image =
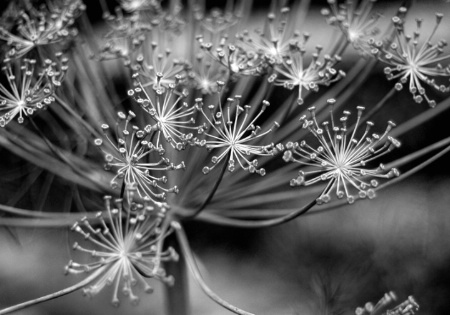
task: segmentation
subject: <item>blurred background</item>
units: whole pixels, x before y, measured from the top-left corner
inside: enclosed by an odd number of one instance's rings
[[[206,282],[223,298],[240,307],[260,315],[327,315],[354,314],[355,308],[369,301],[376,302],[388,291],[395,291],[401,303],[410,294],[420,303],[420,315],[449,315],[450,301],[450,177],[449,156],[444,156],[432,165],[403,182],[379,192],[375,200],[359,201],[352,205],[309,214],[285,225],[268,229],[248,230],[219,227],[196,222],[186,224],[187,233]],[[71,245],[77,238],[65,229],[16,228],[12,238],[10,230],[0,229],[0,306],[4,307],[64,288],[76,282],[73,276],[64,277],[64,267],[73,255]],[[131,314],[164,315],[164,288],[154,280],[155,292],[150,295],[141,295],[140,306],[134,307],[125,298],[117,310],[110,303],[110,292],[106,290],[93,299],[85,299],[79,292],[21,311],[16,314]],[[449,113],[445,112],[440,116],[417,128],[401,138],[403,146],[396,154],[401,157],[403,150],[417,149],[448,136]],[[415,16],[424,18],[424,33],[434,27],[434,12],[439,11],[446,15],[434,39],[449,38],[450,8],[448,1],[415,1],[407,20],[413,25]],[[406,89],[393,97],[390,102],[394,106],[386,118],[386,111],[373,120],[383,122],[389,119],[402,121],[427,109],[427,104],[415,104]],[[386,81],[381,65],[365,85],[366,89],[354,96],[349,107],[376,102],[392,88],[392,82]],[[312,41],[324,41],[332,34],[319,12],[327,1],[313,1],[304,29],[312,34]],[[231,314],[210,301],[200,290],[194,281],[189,281],[193,315],[222,315]],[[382,23],[388,23],[398,3],[394,1],[378,1],[377,8],[385,17]],[[5,170],[23,166],[2,147],[0,151]],[[256,1],[254,22],[264,19],[269,1]],[[88,13],[93,22],[99,22],[100,10],[95,1],[88,1]],[[12,185],[0,187],[0,200],[4,200],[19,187]],[[50,203],[57,209],[61,199],[55,191]],[[28,198],[38,198],[42,192],[32,189]],[[45,175],[38,177],[37,182],[47,180]],[[215,0],[211,7],[223,5]],[[67,188],[61,183],[61,191]],[[436,94],[437,100],[444,97]]]

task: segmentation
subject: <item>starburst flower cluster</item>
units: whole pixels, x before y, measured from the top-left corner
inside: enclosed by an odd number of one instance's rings
[[[170,85],[177,84],[186,77],[186,70],[187,66],[186,63],[180,60],[172,58],[172,51],[167,48],[164,52],[160,51],[156,42],[151,43],[151,49],[146,59],[143,55],[139,55],[136,59],[136,64],[133,69],[139,73],[139,81],[145,83],[141,84],[145,87],[150,86],[157,90],[162,91]],[[149,58],[149,61],[145,60]]]
[[[40,9],[36,9],[31,12],[22,11],[19,15],[16,28],[17,32],[8,30],[0,26],[0,40],[5,41],[10,48],[8,53],[10,57],[19,58],[25,55],[35,48],[62,42],[67,39],[75,37],[79,32],[73,25],[77,17],[85,10],[85,6],[81,0],[71,1],[66,0],[59,3],[49,1],[47,6],[43,5]]]
[[[376,26],[380,16],[380,14],[372,13],[373,4],[377,1],[375,0],[364,0],[359,3],[354,1],[348,0],[341,4],[336,0],[328,0],[328,3],[331,9],[322,9],[321,13],[326,19],[328,24],[338,28],[346,38],[348,42],[352,44],[354,48],[364,55],[370,55],[371,50],[372,48],[369,42],[373,37],[379,33],[379,29]]]
[[[290,9],[287,7],[282,7],[279,16],[273,13],[269,13],[266,20],[266,23],[263,29],[256,30],[256,39],[249,31],[245,31],[237,35],[238,38],[249,46],[252,51],[258,52],[269,64],[273,65],[282,63],[284,59],[290,55],[290,47],[298,42],[300,35],[298,31],[293,32],[293,34],[289,34],[287,30],[289,20],[288,16]]]
[[[228,76],[256,76],[261,75],[264,71],[265,65],[263,61],[257,53],[250,50],[246,50],[240,46],[231,44],[227,44],[226,36],[222,39],[215,49],[213,44],[210,42],[205,42],[202,36],[198,36],[197,39],[200,44],[201,49],[215,60],[225,67],[228,71]]]
[[[198,140],[197,143],[202,146],[206,146],[207,150],[217,150],[221,153],[212,157],[211,161],[213,165],[204,167],[203,172],[207,174],[224,159],[228,164],[227,168],[231,173],[236,169],[236,160],[240,167],[244,170],[264,176],[266,172],[264,168],[258,168],[258,159],[249,160],[251,156],[273,156],[276,152],[273,144],[263,145],[259,145],[259,140],[279,125],[275,122],[273,126],[262,132],[260,127],[254,124],[270,104],[264,100],[262,106],[257,114],[253,116],[254,110],[248,105],[240,106],[240,100],[241,96],[237,95],[233,98],[228,98],[223,107],[220,98],[220,92],[218,105],[209,105],[207,110],[204,108],[202,99],[197,99],[195,107],[202,113],[206,121],[199,130],[199,134],[204,134],[207,140]],[[218,86],[223,86],[224,82],[218,82]],[[209,115],[205,112],[208,111]]]
[[[303,46],[295,45],[290,46],[291,53],[288,58],[284,59],[281,65],[275,67],[275,73],[269,77],[269,82],[272,82],[276,85],[282,86],[291,90],[298,86],[298,97],[297,102],[300,106],[304,102],[303,95],[303,89],[309,90],[317,92],[320,85],[327,86],[345,76],[344,72],[333,67],[342,59],[336,55],[332,57],[328,55],[324,55],[321,61],[320,56],[322,49],[321,45],[316,47],[316,52],[312,54],[312,58],[308,66],[305,60],[305,55],[306,51]],[[308,34],[304,34],[304,44],[309,36]]]
[[[364,307],[358,307],[355,312],[355,315],[412,315],[419,310],[419,306],[413,297],[409,296],[407,300],[398,305],[393,308],[389,309],[389,305],[393,303],[397,298],[393,292],[389,292],[384,295],[382,299],[378,303],[374,304],[370,302],[366,303]]]
[[[193,137],[192,131],[195,131],[199,128],[195,126],[195,120],[192,116],[196,110],[193,106],[189,106],[184,100],[187,96],[187,92],[177,92],[175,83],[168,84],[167,89],[163,90],[156,88],[156,90],[150,90],[149,94],[140,82],[139,86],[128,92],[128,96],[133,96],[136,101],[146,113],[147,112],[155,123],[150,129],[157,133],[156,140],[156,147],[162,147],[161,135],[173,147],[179,150],[183,150]]]
[[[106,41],[99,54],[100,60],[104,60],[120,58],[124,58],[127,63],[131,62],[133,53],[142,45],[146,37],[146,35],[152,28],[151,23],[141,20],[139,13],[135,13],[128,15],[124,15],[122,11],[118,8],[115,15],[105,12],[104,19],[107,23],[110,29],[110,31],[104,36]]]
[[[47,58],[42,66],[38,64],[36,60],[26,58],[15,61],[8,58],[3,61],[2,70],[6,79],[7,85],[0,84],[0,127],[4,127],[16,117],[19,123],[24,123],[24,116],[29,116],[38,110],[43,108],[49,105],[55,101],[54,94],[57,87],[61,85],[61,82],[67,69],[67,59],[61,55],[58,55],[58,62],[54,62]]]
[[[287,162],[294,162],[302,165],[297,177],[291,180],[291,186],[308,186],[320,182],[327,182],[327,186],[316,201],[323,204],[332,200],[330,195],[333,190],[338,198],[346,197],[348,202],[352,203],[358,198],[375,198],[374,188],[378,186],[378,182],[375,178],[391,178],[400,174],[396,168],[386,171],[383,163],[374,169],[367,168],[370,162],[389,152],[400,145],[399,141],[387,135],[395,125],[388,121],[388,127],[381,135],[374,133],[370,135],[373,122],[367,122],[366,127],[362,135],[358,136],[357,131],[364,108],[358,106],[357,121],[352,131],[347,125],[347,121],[351,113],[345,110],[339,120],[340,126],[334,117],[332,107],[335,101],[329,100],[330,108],[330,120],[319,123],[316,118],[315,108],[309,108],[310,118],[305,115],[300,118],[302,128],[308,130],[320,144],[316,147],[312,146],[306,141],[287,143],[283,158]]]
[[[174,281],[173,277],[166,274],[161,262],[178,260],[178,254],[171,248],[164,249],[164,240],[170,232],[170,228],[166,222],[167,207],[163,205],[155,205],[147,198],[143,204],[135,203],[132,198],[128,199],[118,199],[111,203],[111,196],[105,196],[105,212],[99,212],[96,217],[98,224],[91,223],[85,218],[73,225],[72,230],[80,234],[92,246],[85,246],[75,242],[73,249],[90,256],[93,261],[88,263],[78,263],[71,260],[65,268],[66,274],[87,274],[91,280],[89,285],[83,287],[83,294],[90,297],[97,294],[108,286],[113,287],[112,303],[115,307],[120,305],[119,295],[127,296],[133,304],[138,304],[139,298],[135,292],[137,285],[142,286],[145,293],[152,293],[153,289],[146,279],[155,279],[171,286]]]
[[[428,104],[432,107],[436,106],[436,101],[430,98],[426,93],[425,84],[437,91],[444,92],[450,91],[450,87],[444,83],[438,83],[436,79],[450,78],[450,68],[448,64],[442,64],[450,59],[450,55],[442,53],[447,44],[446,40],[440,40],[436,43],[432,43],[432,39],[442,20],[443,16],[441,13],[436,13],[436,20],[435,25],[430,34],[425,38],[421,38],[421,33],[422,19],[416,19],[416,29],[412,35],[406,34],[404,26],[404,20],[401,16],[397,16],[392,19],[395,27],[395,40],[392,42],[375,42],[372,52],[376,57],[388,66],[383,70],[389,80],[398,80],[394,87],[400,91],[404,85],[408,85],[409,90],[416,102],[420,103],[425,99]],[[404,15],[407,9],[401,11]]]
[[[216,8],[212,9],[209,13],[201,12],[198,7],[195,15],[195,19],[200,25],[204,32],[208,33],[211,37],[210,40],[214,40],[214,37],[220,37],[221,35],[228,34],[231,28],[239,22],[240,18],[240,12],[236,13],[231,11],[224,11],[220,9]]]
[[[170,170],[184,169],[184,162],[177,165],[170,162],[168,158],[164,157],[164,149],[161,147],[157,147],[152,143],[151,139],[154,129],[149,125],[142,130],[135,126],[131,126],[130,121],[136,116],[131,110],[127,116],[122,112],[118,112],[118,120],[116,126],[116,140],[109,135],[110,128],[107,124],[103,124],[102,127],[106,141],[100,138],[95,140],[95,145],[99,146],[104,153],[105,161],[105,167],[107,170],[114,169],[115,175],[111,181],[112,188],[119,188],[119,181],[122,181],[122,190],[128,185],[136,185],[138,194],[142,198],[148,197],[157,202],[166,198],[166,193],[178,193],[177,186],[166,188],[163,186],[167,181],[167,177],[164,172]]]

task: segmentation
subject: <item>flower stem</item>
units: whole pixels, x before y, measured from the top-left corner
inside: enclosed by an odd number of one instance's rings
[[[166,311],[167,315],[187,315],[191,314],[189,304],[189,296],[188,281],[186,261],[183,255],[180,255],[179,261],[171,261],[165,262],[164,266],[167,274],[173,276],[175,280],[174,286],[165,286],[166,296]],[[180,247],[178,241],[174,238],[171,237],[167,239],[169,244],[176,252],[180,252]]]
[[[243,220],[230,218],[212,214],[209,213],[199,218],[204,221],[225,226],[228,226],[244,228],[258,228],[269,227],[279,225],[285,223],[298,217],[308,212],[311,208],[317,204],[316,198],[313,201],[301,208],[286,215],[272,219],[262,220]]]
[[[208,287],[204,281],[201,275],[191,250],[185,233],[183,229],[179,223],[174,221],[170,224],[174,229],[182,252],[185,259],[194,277],[201,288],[205,294],[218,304],[236,314],[243,315],[252,315],[254,314],[245,311],[227,302],[221,298]]]
[[[209,203],[212,199],[220,184],[223,178],[225,171],[227,168],[230,157],[230,153],[228,153],[226,159],[224,159],[224,163],[222,167],[221,172],[213,188],[210,192],[208,196],[200,207],[193,213],[184,217],[191,219],[197,216]]]
[[[0,310],[0,315],[8,314],[28,307],[60,297],[71,293],[80,289],[90,283],[98,275],[99,274],[95,273],[78,283],[72,286],[56,292],[43,296],[42,297],[25,302]]]

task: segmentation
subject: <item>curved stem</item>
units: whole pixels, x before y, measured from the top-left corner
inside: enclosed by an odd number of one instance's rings
[[[285,223],[302,215],[309,211],[313,207],[317,204],[317,199],[315,199],[303,207],[288,214],[283,216],[272,219],[262,220],[242,220],[230,218],[212,214],[206,214],[199,218],[207,222],[227,226],[246,228],[258,228],[269,227],[279,225]],[[330,186],[328,184],[324,191]]]
[[[374,107],[370,109],[370,111],[360,119],[360,124],[362,124],[368,120],[371,117],[386,104],[387,101],[394,95],[396,91],[395,87],[393,87]],[[351,129],[353,128],[349,128],[349,130]]]
[[[398,182],[403,180],[417,172],[430,164],[450,151],[450,146],[447,146],[447,147],[432,157],[421,163],[400,176],[377,187],[375,190],[379,190],[387,187]]]
[[[174,229],[182,252],[185,259],[193,275],[197,282],[200,286],[204,293],[215,302],[227,309],[236,314],[243,315],[255,315],[245,311],[227,302],[221,298],[208,287],[204,281],[201,275],[192,252],[184,230],[178,222],[174,221],[170,224]]]
[[[192,219],[202,212],[204,209],[209,203],[212,199],[220,184],[223,178],[225,171],[227,168],[230,157],[230,153],[228,153],[221,170],[221,172],[213,188],[210,192],[208,196],[200,207],[191,214],[187,215],[183,218]]]
[[[66,295],[78,290],[90,283],[98,275],[99,274],[95,273],[78,283],[72,286],[62,290],[43,296],[42,297],[25,302],[0,310],[0,315],[7,314],[38,304],[44,302]]]

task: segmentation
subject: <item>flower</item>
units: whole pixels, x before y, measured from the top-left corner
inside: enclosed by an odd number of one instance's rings
[[[327,86],[345,76],[344,71],[337,71],[332,67],[341,60],[339,56],[330,57],[328,54],[323,57],[324,61],[319,61],[319,57],[322,50],[322,46],[316,46],[316,52],[312,54],[312,59],[309,65],[305,66],[304,61],[305,49],[298,45],[290,46],[291,53],[287,59],[283,61],[281,65],[275,67],[275,74],[271,75],[268,80],[276,85],[282,86],[288,89],[292,89],[296,86],[298,86],[299,94],[297,101],[298,104],[303,104],[303,95],[302,97],[303,88],[317,92],[320,84]],[[308,34],[304,34],[305,42],[309,36]]]
[[[6,77],[9,88],[0,83],[0,122],[0,127],[3,127],[16,117],[19,123],[23,123],[24,117],[30,115],[55,101],[53,94],[57,86],[61,85],[61,82],[67,69],[67,58],[58,55],[60,59],[56,62],[46,59],[41,70],[36,70],[36,60],[24,58],[18,60],[19,69],[15,67],[16,64],[9,58],[5,59],[2,69]]]
[[[319,203],[325,203],[331,200],[330,193],[334,188],[339,199],[346,196],[348,203],[353,203],[356,198],[351,191],[356,191],[358,198],[375,198],[374,188],[378,186],[378,181],[370,178],[389,178],[400,175],[398,170],[394,168],[385,173],[383,163],[377,169],[367,169],[367,163],[387,153],[401,144],[396,140],[388,135],[391,129],[396,125],[390,120],[386,129],[382,135],[374,134],[370,135],[373,122],[368,122],[365,131],[358,139],[356,134],[364,107],[358,106],[357,120],[351,135],[346,123],[351,112],[345,111],[340,119],[341,125],[339,126],[333,116],[333,105],[336,101],[331,98],[328,102],[331,108],[330,113],[330,121],[324,121],[320,127],[316,118],[314,107],[308,108],[311,118],[307,119],[306,115],[301,117],[302,128],[306,129],[319,141],[319,146],[315,148],[308,144],[306,140],[299,142],[287,142],[283,158],[287,162],[294,162],[306,167],[299,171],[298,177],[290,181],[291,186],[308,186],[323,181],[329,182],[317,201]]]
[[[370,38],[379,33],[379,29],[375,26],[379,19],[380,14],[371,14],[371,12],[373,5],[376,0],[363,0],[358,4],[350,0],[346,0],[345,3],[339,4],[337,0],[327,0],[331,10],[325,9],[321,10],[322,15],[326,17],[327,23],[340,29],[347,39],[353,46],[356,50],[360,51],[363,55],[369,55],[372,48],[369,42]]]
[[[203,30],[209,33],[213,37],[217,34],[222,34],[225,32],[229,32],[232,27],[238,23],[241,17],[241,13],[239,12],[236,13],[231,10],[224,11],[217,8],[213,8],[208,14],[205,14],[198,9],[195,15],[195,18],[200,24]]]
[[[131,127],[131,133],[128,129],[130,120],[136,116],[131,110],[127,116],[122,112],[118,112],[117,133],[117,142],[112,140],[108,135],[109,126],[106,124],[101,125],[107,142],[97,138],[94,143],[101,148],[105,155],[105,167],[108,171],[112,168],[116,169],[116,174],[111,181],[112,188],[118,188],[118,179],[123,179],[122,189],[128,185],[136,185],[139,196],[143,198],[148,197],[155,202],[161,199],[164,200],[167,192],[178,193],[177,185],[171,188],[164,188],[161,184],[167,183],[167,177],[164,175],[156,175],[168,170],[180,169],[184,168],[184,163],[175,165],[166,158],[161,156],[157,162],[150,162],[154,157],[155,152],[161,155],[165,154],[163,147],[155,147],[151,141],[152,127],[147,125],[142,131],[136,126]],[[145,139],[150,137],[150,141]],[[121,127],[124,129],[118,130]]]
[[[267,17],[267,22],[263,30],[257,30],[257,35],[255,39],[251,37],[248,31],[238,34],[238,38],[242,41],[248,44],[252,51],[256,51],[260,54],[271,64],[281,64],[284,58],[288,56],[290,52],[290,46],[295,45],[297,42],[300,35],[298,31],[294,32],[292,36],[288,36],[287,30],[289,9],[287,6],[280,9],[280,16],[270,12]]]
[[[218,46],[214,51],[212,42],[204,42],[203,36],[197,36],[197,40],[199,41],[201,49],[208,55],[221,64],[226,67],[230,75],[256,76],[262,74],[265,67],[263,60],[256,52],[250,50],[246,50],[242,47],[230,44],[225,49],[226,37],[223,37]]]
[[[150,116],[156,123],[151,129],[157,133],[156,146],[159,147],[161,134],[164,136],[165,140],[178,150],[182,150],[194,135],[191,133],[184,133],[179,130],[196,130],[199,128],[194,126],[195,122],[192,114],[197,110],[183,101],[187,96],[187,92],[179,93],[175,91],[176,85],[170,83],[165,91],[160,89],[152,90],[149,94],[140,82],[138,87],[133,90],[129,90],[128,95],[134,97],[136,101]]]
[[[102,60],[114,59],[119,58],[124,58],[127,63],[132,61],[132,53],[138,49],[142,45],[145,40],[147,33],[151,30],[152,26],[150,23],[142,21],[139,14],[135,13],[125,16],[121,10],[116,10],[116,15],[114,16],[106,12],[104,15],[105,20],[111,29],[105,36],[106,43],[102,48],[98,57]]]
[[[389,310],[387,306],[397,299],[396,295],[392,291],[384,295],[382,299],[374,306],[371,302],[366,303],[364,307],[358,307],[355,312],[355,315],[383,315],[381,314],[390,315],[413,315],[419,308],[419,306],[413,297],[409,295],[408,299],[395,307]]]
[[[154,278],[171,286],[174,281],[173,276],[168,276],[161,266],[161,261],[178,261],[178,254],[171,248],[162,250],[164,240],[169,232],[166,215],[167,208],[163,206],[160,207],[151,203],[149,199],[145,200],[144,204],[133,203],[132,199],[126,201],[119,198],[111,205],[111,196],[105,196],[106,213],[99,212],[96,217],[99,222],[98,229],[85,218],[73,225],[72,230],[82,235],[94,248],[84,247],[77,243],[73,244],[73,249],[90,255],[95,261],[88,263],[78,263],[71,260],[65,268],[66,273],[74,274],[89,273],[92,280],[89,285],[83,289],[83,295],[92,296],[97,294],[107,286],[113,285],[112,305],[119,306],[119,290],[121,286],[123,295],[127,296],[133,304],[138,304],[139,298],[132,289],[140,282],[146,293],[152,293],[153,289],[147,282],[147,278]]]
[[[164,53],[160,53],[156,41],[151,46],[151,52],[150,54],[151,62],[149,63],[145,60],[144,55],[140,54],[136,59],[137,63],[134,69],[140,72],[133,77],[138,78],[143,87],[151,86],[155,89],[163,90],[163,89],[168,87],[169,84],[178,84],[185,76],[186,63],[179,60],[172,58],[170,49],[166,49]]]
[[[272,131],[275,126],[280,126],[274,121],[274,126],[261,133],[261,127],[255,125],[256,121],[270,104],[266,101],[263,101],[262,107],[256,116],[252,119],[253,112],[248,104],[241,108],[240,102],[241,96],[237,95],[233,98],[228,98],[224,110],[220,100],[220,92],[219,95],[219,103],[217,106],[209,105],[210,117],[204,112],[202,99],[196,99],[196,103],[195,107],[202,113],[207,122],[199,129],[199,134],[204,134],[207,140],[197,140],[197,144],[204,146],[209,150],[217,149],[221,149],[220,156],[212,156],[213,167],[204,166],[203,173],[207,174],[218,164],[229,155],[228,164],[228,170],[232,173],[235,169],[235,162],[237,161],[241,168],[252,173],[256,173],[264,176],[266,172],[264,168],[257,169],[258,159],[251,161],[245,156],[257,155],[255,156],[271,156],[275,154],[274,145],[257,145],[257,141]],[[224,82],[218,82],[219,88],[223,87]],[[252,142],[256,144],[250,144]]]
[[[443,55],[443,49],[447,44],[445,40],[441,40],[434,44],[431,43],[432,38],[440,23],[443,17],[441,13],[436,13],[436,23],[430,35],[419,46],[420,30],[422,23],[421,19],[416,20],[417,29],[412,36],[406,35],[404,28],[404,21],[401,17],[397,16],[392,19],[395,27],[395,41],[389,44],[374,43],[373,53],[377,56],[377,58],[388,65],[384,70],[388,80],[399,79],[394,88],[401,90],[404,84],[409,83],[409,90],[416,102],[420,103],[425,99],[432,108],[436,105],[436,101],[429,98],[423,85],[424,84],[428,85],[438,91],[445,92],[450,91],[450,87],[435,82],[435,78],[442,77],[450,77],[450,67],[440,63],[450,58],[450,55]],[[402,13],[406,13],[406,8],[403,8]]]
[[[188,71],[188,77],[191,81],[194,88],[200,90],[204,94],[212,94],[217,93],[218,90],[217,81],[227,76],[226,70],[218,63],[211,59],[211,57],[202,53],[197,53],[193,66]]]
[[[20,58],[36,47],[57,43],[69,37],[75,37],[78,33],[76,28],[72,27],[76,18],[85,10],[85,6],[81,0],[74,1],[64,1],[56,5],[49,1],[47,7],[43,6],[40,10],[33,11],[33,14],[28,14],[23,11],[18,18],[17,27],[17,35],[0,26],[0,40],[5,40],[11,48],[9,54],[11,57]]]

